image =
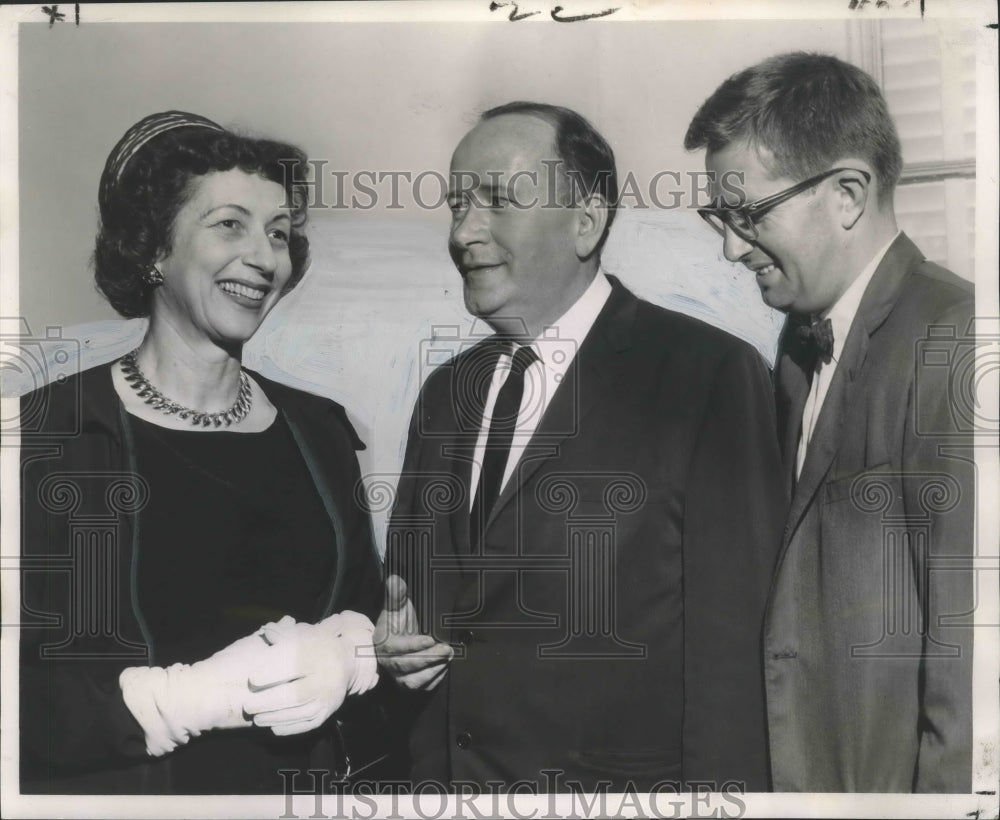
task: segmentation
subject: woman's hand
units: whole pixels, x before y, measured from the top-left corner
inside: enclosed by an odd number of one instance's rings
[[[263,635],[265,626],[256,632],[238,640],[206,659],[189,665],[180,663],[167,667],[129,667],[120,674],[119,682],[126,705],[144,730],[148,754],[160,757],[208,730],[246,727],[252,723],[244,714],[244,704],[250,693],[248,682],[260,667],[267,663],[269,647]]]
[[[338,710],[348,694],[360,694],[375,686],[378,676],[372,638],[374,627],[368,618],[356,612],[344,611],[316,624],[294,623],[287,619],[264,628],[263,636],[270,644],[267,664],[259,668],[250,679],[250,694],[244,705],[256,726],[269,727],[276,736],[298,734],[317,728]]]

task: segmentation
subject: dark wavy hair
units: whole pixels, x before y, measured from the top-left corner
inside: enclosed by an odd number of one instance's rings
[[[792,178],[806,178],[825,170],[844,157],[857,156],[869,162],[876,173],[880,202],[890,198],[903,168],[900,141],[882,93],[873,78],[864,71],[831,55],[794,52],[771,57],[730,77],[702,104],[689,125],[683,146],[690,151],[705,147],[710,152],[722,150],[732,143],[745,143],[756,151],[766,147],[775,157],[770,171]]]
[[[480,116],[481,122],[506,114],[521,114],[539,117],[554,127],[558,157],[564,165],[563,174],[570,184],[571,195],[575,201],[582,195],[600,194],[607,206],[608,219],[594,253],[598,258],[607,238],[616,213],[619,194],[614,153],[609,144],[587,119],[573,110],[561,106],[525,101],[515,101],[486,110]]]
[[[150,315],[152,287],[144,281],[144,275],[161,255],[170,251],[175,217],[194,192],[194,182],[200,175],[237,169],[283,185],[293,221],[288,246],[292,269],[286,292],[299,282],[309,264],[309,244],[303,230],[307,217],[307,194],[304,184],[308,159],[298,147],[281,142],[238,135],[227,130],[193,126],[172,128],[148,140],[128,159],[117,178],[111,161],[120,151],[117,145],[102,176],[100,195],[100,223],[94,256],[96,285],[122,317],[130,318]]]

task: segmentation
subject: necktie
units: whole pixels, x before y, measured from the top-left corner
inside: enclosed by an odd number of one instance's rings
[[[802,426],[803,412],[811,387],[817,361],[820,355],[815,336],[806,316],[795,316],[790,318],[790,333],[783,341],[782,347],[779,351],[779,366],[777,372],[776,408],[778,416],[782,457],[789,493],[793,489],[796,477],[797,455]]]
[[[531,346],[522,346],[517,349],[513,356],[510,372],[499,392],[494,407],[476,494],[472,509],[470,533],[473,552],[477,552],[485,524],[498,497],[512,442],[524,389],[525,372],[538,357]]]
[[[827,364],[831,361],[834,347],[834,340],[831,320],[828,318],[815,321],[810,325],[799,327],[797,331],[799,337],[806,341],[818,358]]]
[[[832,321],[827,318],[820,320],[814,320],[810,325],[798,327],[797,333],[804,346],[804,360],[807,389],[800,406],[795,410],[798,414],[798,435],[794,447],[793,488],[799,477],[805,461],[809,440],[815,419],[817,397],[813,392],[818,363],[828,364],[832,361],[833,343]],[[807,410],[810,418],[806,418]]]

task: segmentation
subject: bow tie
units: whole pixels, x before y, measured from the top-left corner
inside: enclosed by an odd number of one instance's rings
[[[808,348],[813,352],[827,365],[831,360],[834,346],[834,339],[831,319],[827,318],[815,321],[809,326],[802,326],[797,329],[797,334],[800,339],[804,340]]]

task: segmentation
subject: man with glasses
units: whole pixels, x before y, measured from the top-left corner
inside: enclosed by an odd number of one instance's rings
[[[686,149],[707,148],[706,164],[718,197],[699,213],[722,235],[725,256],[753,270],[765,303],[788,314],[776,363],[776,401],[785,475],[792,498],[765,622],[764,659],[773,786],[780,791],[969,792],[971,785],[972,570],[974,486],[971,443],[948,380],[969,348],[974,292],[970,284],[934,264],[897,228],[892,197],[902,166],[900,144],[884,99],[873,79],[856,67],[825,55],[795,53],[776,56],[730,77],[703,104],[688,127]],[[734,179],[741,179],[743,197],[733,197]]]

